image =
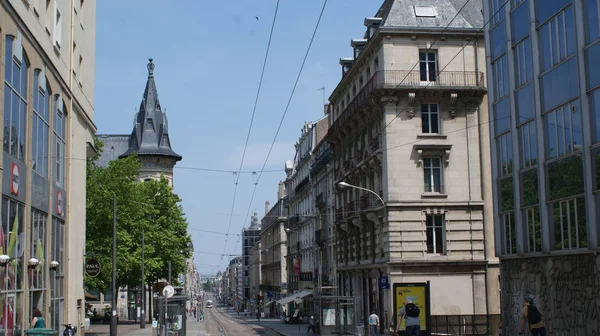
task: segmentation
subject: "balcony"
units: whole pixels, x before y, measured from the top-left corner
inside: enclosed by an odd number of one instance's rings
[[[309,181],[309,177],[308,176],[298,183],[299,184],[295,187],[294,191],[297,193],[303,189],[307,184],[308,186]]]
[[[379,199],[375,195],[368,193],[369,194],[362,195],[360,198],[360,209],[361,211],[368,210],[376,208],[383,206],[383,205]]]
[[[355,205],[355,201],[349,201],[344,207],[344,211],[346,216],[353,216],[355,213],[356,209]]]
[[[323,192],[322,192],[318,194],[315,199],[315,206],[317,207],[321,207],[326,206],[327,200],[326,194],[325,196]]]
[[[318,245],[321,246],[324,244],[325,240],[324,238],[322,229],[317,229],[319,230],[315,230],[315,240]]]
[[[343,124],[348,120],[362,107],[366,104],[371,96],[381,89],[416,90],[434,90],[479,91],[483,93],[487,90],[485,86],[484,76],[483,72],[469,71],[445,71],[427,74],[417,70],[412,71],[406,70],[382,70],[375,73],[334,122],[330,129],[331,134],[337,133]]]

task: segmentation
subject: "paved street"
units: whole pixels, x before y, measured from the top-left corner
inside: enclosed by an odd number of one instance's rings
[[[226,314],[233,320],[237,320],[241,323],[245,323],[250,325],[257,326],[268,329],[272,331],[278,333],[275,335],[294,336],[307,335],[307,325],[305,324],[297,325],[285,324],[279,319],[261,319],[259,323],[255,317],[249,317],[251,316],[244,317],[243,314],[238,315],[234,310],[224,311],[220,308],[218,309],[222,311]]]

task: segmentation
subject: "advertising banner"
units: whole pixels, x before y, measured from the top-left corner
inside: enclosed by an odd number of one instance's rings
[[[408,299],[412,301],[420,310],[420,320],[421,332],[428,331],[428,325],[430,313],[429,283],[393,283],[394,316],[396,320],[400,311],[404,306],[405,301]],[[398,330],[405,330],[405,326],[403,322]],[[396,321],[394,321],[395,326]]]

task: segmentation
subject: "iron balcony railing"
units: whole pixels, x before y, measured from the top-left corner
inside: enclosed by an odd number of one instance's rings
[[[378,89],[441,89],[472,89],[485,90],[484,72],[470,71],[456,71],[426,72],[418,70],[411,71],[407,70],[382,70],[375,73],[369,80],[361,90],[347,106],[342,113],[334,122],[331,128],[332,133],[336,133],[343,124],[362,106],[366,103],[373,92]]]

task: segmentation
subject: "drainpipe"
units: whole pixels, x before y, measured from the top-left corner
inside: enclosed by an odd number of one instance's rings
[[[485,283],[485,291],[486,299],[485,297],[487,329],[490,330],[489,311],[489,264],[487,250],[487,243],[486,224],[485,211],[483,217],[482,215],[483,233],[484,240],[483,243],[484,251],[485,273],[484,281]],[[481,180],[480,186],[482,198],[483,199],[485,190],[483,180],[484,176],[483,167],[482,143],[481,136],[479,136],[480,160],[480,165],[479,165]],[[474,46],[475,68],[477,75],[479,74],[478,55],[478,38],[474,38]],[[480,121],[481,103],[477,108],[478,134],[481,135],[482,125]],[[484,205],[484,210],[488,210]],[[484,85],[481,82],[480,85]]]

